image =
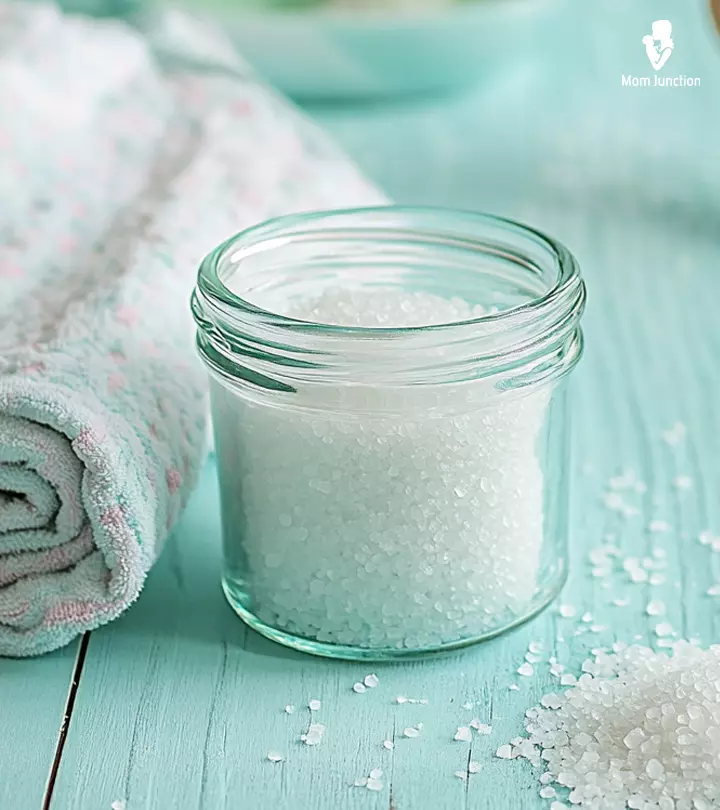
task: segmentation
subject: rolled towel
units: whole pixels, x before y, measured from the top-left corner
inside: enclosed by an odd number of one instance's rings
[[[184,49],[186,22],[179,16],[146,37],[121,23],[65,18],[49,6],[0,4],[0,178],[3,220],[0,226],[0,655],[24,656],[46,652],[119,615],[135,599],[194,486],[205,452],[206,419],[205,374],[195,357],[188,303],[198,263],[223,238],[267,217],[298,210],[375,203],[383,199],[308,121],[255,79],[221,44],[192,26],[195,53]]]

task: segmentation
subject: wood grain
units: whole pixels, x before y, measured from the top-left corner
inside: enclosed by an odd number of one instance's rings
[[[77,646],[73,644],[63,650],[36,660],[22,660],[0,659],[0,786],[0,809],[27,808],[31,810],[41,807],[61,727]]]

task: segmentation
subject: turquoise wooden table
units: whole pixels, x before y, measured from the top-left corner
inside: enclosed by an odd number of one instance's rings
[[[530,678],[516,672],[532,639],[575,673],[589,649],[620,640],[654,644],[654,619],[644,611],[650,598],[662,599],[678,636],[720,642],[719,602],[705,593],[720,576],[720,556],[697,540],[703,530],[720,536],[720,93],[720,56],[701,3],[651,3],[602,3],[561,14],[538,35],[518,30],[518,53],[477,89],[454,98],[311,110],[371,175],[397,200],[488,210],[528,221],[558,236],[576,251],[588,281],[587,353],[574,379],[575,399],[571,578],[561,600],[593,615],[593,629],[552,609],[512,634],[448,657],[405,664],[365,665],[315,659],[287,651],[248,631],[225,604],[219,585],[219,519],[214,466],[211,461],[173,541],[155,569],[139,602],[123,618],[53,655],[36,660],[0,662],[0,810],[222,810],[366,810],[531,810],[548,805],[528,764],[495,759],[494,750],[521,731],[524,711],[557,684],[543,663]],[[675,52],[663,75],[701,77],[700,88],[623,88],[620,76],[652,73],[640,40],[659,16],[674,23]],[[661,547],[668,563],[658,584],[632,583],[625,573],[593,577],[588,552],[609,539],[626,555],[644,556]],[[648,489],[624,494],[625,514],[607,496],[609,479],[629,467]],[[299,741],[310,721],[309,699],[322,701],[315,719],[328,727],[321,745],[310,748]],[[469,743],[452,740],[457,727],[474,717],[491,724],[494,731]],[[375,767],[383,770],[384,789],[374,792],[350,785]],[[374,671],[378,687],[356,695],[351,685]],[[461,780],[470,758],[481,763],[482,771]],[[404,739],[402,729],[423,722],[420,737]],[[397,696],[427,699],[426,703],[397,703]],[[285,756],[279,764],[266,759],[272,750]]]

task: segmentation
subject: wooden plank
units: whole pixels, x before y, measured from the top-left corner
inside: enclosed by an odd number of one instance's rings
[[[77,650],[77,642],[64,649],[38,659],[0,659],[0,778],[0,808],[11,810],[18,808],[33,810],[41,806],[58,739]]]

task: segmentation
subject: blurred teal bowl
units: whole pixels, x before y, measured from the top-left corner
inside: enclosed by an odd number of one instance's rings
[[[411,10],[362,10],[319,7],[286,10],[250,11],[229,0],[195,0],[193,5],[222,26],[243,55],[272,83],[287,94],[302,100],[378,98],[392,96],[448,92],[475,81],[500,60],[523,49],[519,42],[542,16],[555,0],[468,0],[440,7]]]

